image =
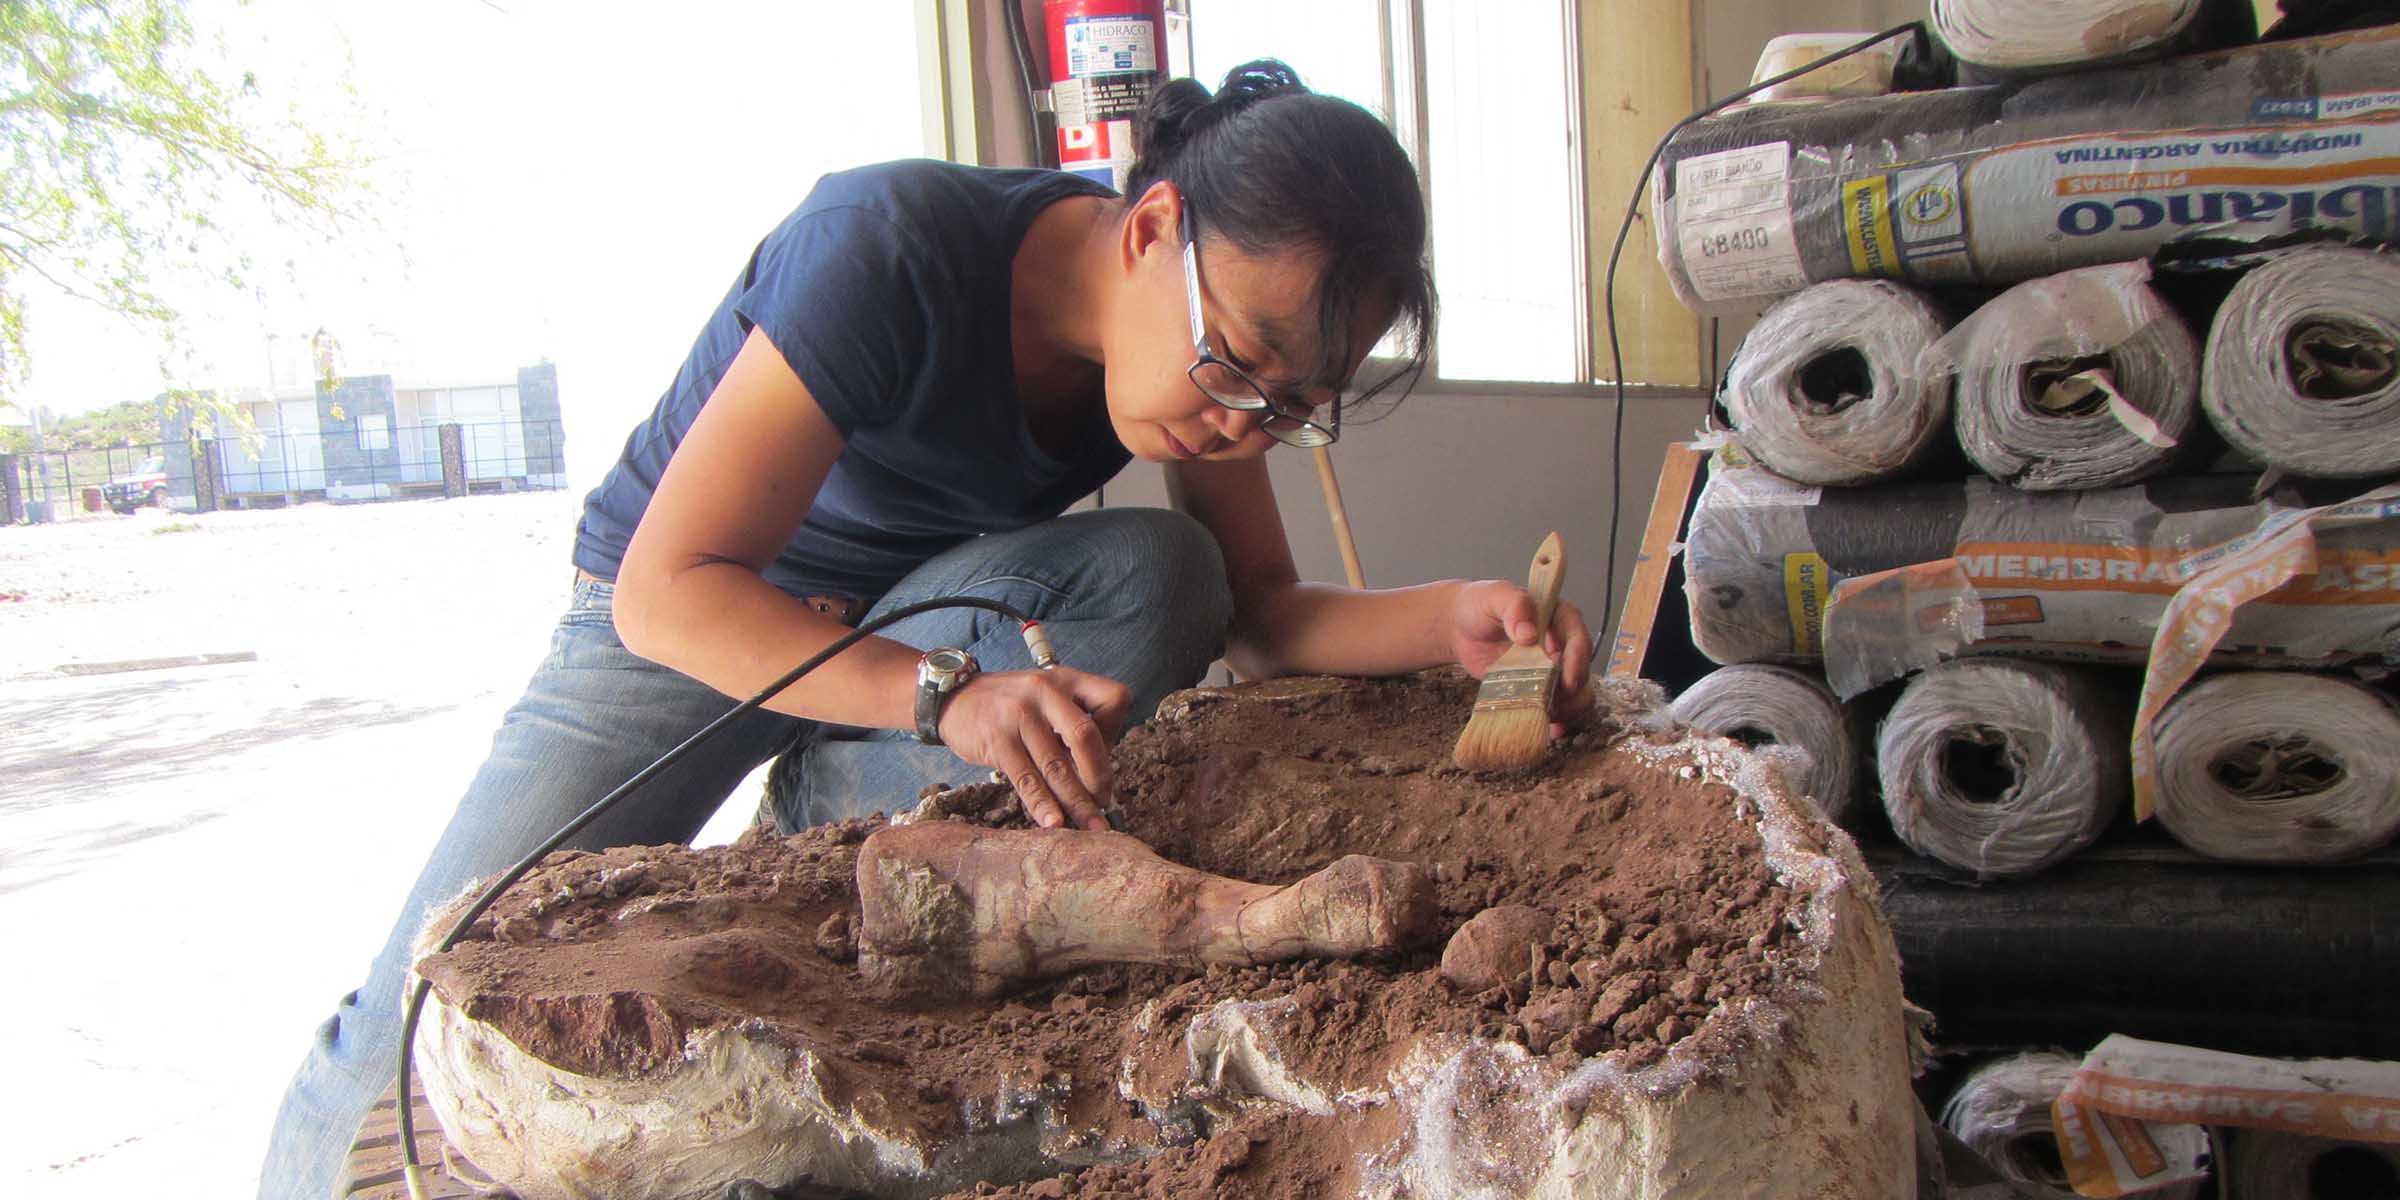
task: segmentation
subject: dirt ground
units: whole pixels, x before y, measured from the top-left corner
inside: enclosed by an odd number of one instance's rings
[[[362,975],[408,883],[484,753],[491,731],[537,662],[571,583],[568,555],[579,491],[194,516],[157,512],[0,531],[0,918],[15,964],[0,1003],[16,1085],[0,1104],[0,1196],[144,1195],[171,1180],[180,1195],[250,1197],[273,1108],[313,1026]],[[69,676],[59,666],[246,651],[255,662]],[[702,841],[730,840],[750,812],[755,793],[743,788]],[[218,985],[224,962],[240,961],[253,984],[238,994]],[[383,848],[334,861],[313,851],[324,845]]]

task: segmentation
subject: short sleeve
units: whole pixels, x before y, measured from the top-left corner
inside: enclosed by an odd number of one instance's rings
[[[923,362],[931,322],[923,266],[912,258],[912,242],[887,215],[859,207],[803,208],[761,244],[753,270],[733,308],[747,326],[763,330],[844,437],[900,419],[912,392],[913,376]]]

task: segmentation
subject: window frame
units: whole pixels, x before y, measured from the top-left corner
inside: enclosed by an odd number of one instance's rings
[[[1565,84],[1571,220],[1568,245],[1579,302],[1575,307],[1574,381],[1526,382],[1443,375],[1437,347],[1428,347],[1426,368],[1413,393],[1422,396],[1612,397],[1620,386],[1602,377],[1607,357],[1600,291],[1606,265],[1593,252],[1605,253],[1630,196],[1595,194],[1587,117],[1590,111],[1587,75],[1600,49],[1582,11],[1596,0],[1557,0]],[[992,75],[995,54],[1005,61],[1007,36],[1001,6],[1018,0],[917,0],[926,154],[955,161],[1020,166],[1033,160],[1031,148],[1012,145],[1023,105],[995,94],[1017,82]],[[1425,0],[1375,0],[1386,109],[1394,132],[1416,165],[1420,193],[1430,215],[1438,205],[1426,112],[1430,109]],[[1712,391],[1705,319],[1675,305],[1695,351],[1687,365],[1689,381],[1629,379],[1621,387],[1628,398],[1690,399]],[[1686,47],[1692,79],[1698,76],[1697,58],[1690,54],[1698,0],[1672,0],[1655,16]],[[1619,333],[1625,346],[1665,328],[1663,319],[1624,311],[1629,289],[1619,279]],[[1170,32],[1182,21],[1205,21],[1207,0],[1166,0]],[[1693,97],[1675,94],[1658,112],[1641,114],[1662,131],[1691,108]],[[1623,262],[1628,268],[1649,257],[1647,239],[1639,229],[1629,238]],[[1391,359],[1374,358],[1367,369],[1395,367]],[[1438,271],[1439,243],[1427,250]],[[1646,158],[1656,134],[1637,148]]]

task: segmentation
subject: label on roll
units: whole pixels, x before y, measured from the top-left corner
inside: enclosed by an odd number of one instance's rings
[[[1676,163],[1676,228],[1686,270],[1700,296],[1712,300],[1793,292],[1809,283],[1794,236],[1788,189],[1790,144],[1778,142],[1689,158]]]

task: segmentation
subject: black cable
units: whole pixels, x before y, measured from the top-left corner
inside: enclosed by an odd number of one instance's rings
[[[499,897],[568,839],[738,719],[750,713],[840,653],[891,624],[925,612],[958,607],[979,608],[1005,616],[1032,630],[1038,626],[1032,618],[1007,604],[979,597],[951,596],[910,604],[865,622],[711,722],[602,797],[497,878],[453,925],[432,953],[450,951]],[[402,1025],[396,1079],[400,1143],[411,1196],[419,1194],[415,1137],[409,1097],[413,1040],[431,983],[419,977],[411,990]],[[1044,651],[1036,648],[1037,666]]]
[[[1017,68],[1026,104],[1028,120],[1035,140],[1036,166],[1055,167],[1059,166],[1052,141],[1055,133],[1046,127],[1036,104],[1038,92],[1032,66],[1032,51],[1020,0],[1002,0],[1014,62]]]
[[[1622,504],[1621,469],[1624,417],[1627,395],[1615,302],[1616,275],[1625,244],[1640,207],[1643,191],[1673,138],[1690,125],[1759,92],[1860,53],[1894,37],[1926,30],[1923,21],[1911,21],[1891,28],[1785,72],[1753,84],[1709,104],[1678,121],[1660,138],[1639,176],[1613,244],[1604,279],[1603,309],[1612,357],[1611,379],[1615,405],[1611,443],[1611,502],[1609,508],[1606,588],[1599,629],[1608,631],[1615,611],[1615,569],[1619,545],[1618,527]],[[1616,652],[1613,631],[1610,636],[1609,654]]]

